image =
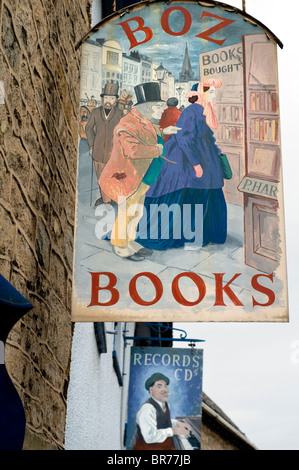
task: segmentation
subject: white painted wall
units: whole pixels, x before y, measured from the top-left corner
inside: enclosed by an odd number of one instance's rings
[[[99,355],[97,348],[93,323],[76,323],[73,338],[69,390],[68,388],[65,446],[66,450],[123,450],[124,423],[126,419],[128,390],[130,347],[123,348],[123,338],[121,350],[125,354],[124,369],[125,374],[123,387],[119,385],[116,374],[113,368],[112,357],[114,335],[106,333],[107,353]],[[128,337],[134,335],[134,323],[121,324],[126,327]],[[114,323],[105,323],[106,331],[114,331]],[[122,359],[120,364],[122,368]]]

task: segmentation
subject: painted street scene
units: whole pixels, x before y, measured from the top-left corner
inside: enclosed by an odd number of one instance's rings
[[[85,40],[82,49],[81,108],[74,271],[73,319],[77,321],[139,320],[202,321],[288,321],[287,309],[279,116],[279,94],[277,76],[276,44],[268,38],[263,29],[252,26],[234,14],[191,4],[185,7],[155,4],[146,9],[138,8],[121,17],[117,16],[102,25]],[[155,14],[155,23],[151,22],[151,9]]]

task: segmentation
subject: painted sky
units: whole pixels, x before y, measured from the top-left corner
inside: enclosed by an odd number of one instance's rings
[[[138,16],[144,20],[145,27],[150,27],[154,33],[151,40],[135,47],[130,50],[150,56],[154,62],[161,64],[178,79],[183,62],[186,45],[188,46],[194,78],[199,78],[199,54],[227,46],[240,43],[244,34],[256,34],[263,31],[259,28],[247,22],[240,16],[217,7],[207,10],[212,14],[225,19],[234,21],[211,35],[212,39],[220,41],[225,40],[222,45],[196,37],[200,34],[219,24],[223,21],[209,16],[202,18],[202,13],[208,9],[196,4],[187,4],[182,6],[190,12],[192,20],[191,26],[186,34],[179,36],[173,36],[165,32],[161,26],[161,15],[168,9],[183,5],[174,3],[170,5],[163,3],[157,3],[141,10],[136,10],[132,13],[124,15],[121,19],[117,18],[101,26],[100,30],[92,35],[91,39],[102,38],[115,40],[121,44],[125,52],[129,54],[130,43],[122,27],[117,24]],[[174,32],[179,32],[183,30],[185,23],[185,17],[181,11],[176,10],[171,12],[169,16],[169,27]],[[144,40],[146,34],[137,31],[134,37],[140,42]],[[137,21],[130,21],[129,25],[133,31],[137,28]]]

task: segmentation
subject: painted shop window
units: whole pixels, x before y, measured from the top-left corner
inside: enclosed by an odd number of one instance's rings
[[[88,54],[84,54],[83,52],[82,57],[82,66],[88,66],[88,58],[89,58]]]
[[[99,71],[100,55],[98,54],[94,54],[92,57],[92,68],[97,71],[98,69]]]
[[[111,51],[107,51],[107,64],[114,65],[118,65],[119,61],[119,54],[115,52]]]
[[[92,87],[95,88],[97,87],[98,81],[98,77],[95,75],[93,75],[92,80]]]
[[[87,87],[87,73],[85,73],[83,72],[81,77],[82,85],[83,87]]]

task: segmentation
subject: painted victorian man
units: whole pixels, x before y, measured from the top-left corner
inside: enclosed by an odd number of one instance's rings
[[[182,435],[186,437],[190,436],[191,427],[187,424],[180,421],[171,419],[170,414],[170,410],[168,404],[169,391],[168,386],[170,382],[169,378],[160,372],[156,372],[145,381],[145,388],[149,391],[150,397],[141,407],[137,413],[136,418],[136,431],[133,440],[132,450],[174,450],[173,435]]]
[[[107,83],[104,88],[102,95],[101,93],[102,102],[101,106],[93,109],[86,125],[85,130],[91,155],[93,159],[96,175],[98,181],[106,164],[110,157],[112,149],[114,129],[123,115],[123,112],[117,107],[118,91],[118,85],[113,83]],[[96,206],[103,203],[109,203],[111,199],[105,193],[99,184],[101,196],[95,203]]]
[[[131,110],[121,120],[114,130],[113,148],[110,159],[102,172],[99,183],[105,194],[118,204],[118,214],[111,235],[111,242],[115,255],[137,261],[144,259],[142,255],[148,255],[151,250],[144,248],[135,241],[138,223],[142,216],[144,199],[147,191],[157,178],[162,168],[164,149],[162,133],[158,125],[166,103],[161,100],[159,83],[149,82],[135,87],[137,102]],[[163,130],[164,134],[172,134],[177,132],[178,128],[171,126]]]

